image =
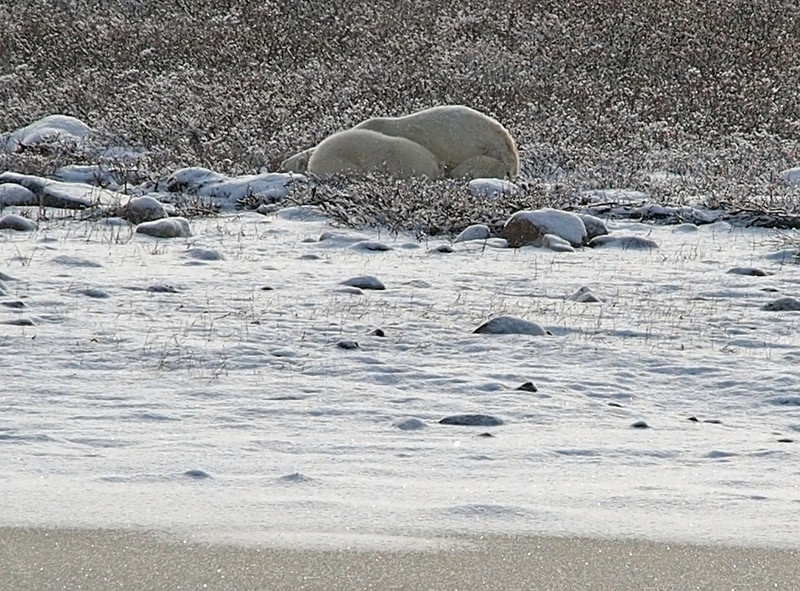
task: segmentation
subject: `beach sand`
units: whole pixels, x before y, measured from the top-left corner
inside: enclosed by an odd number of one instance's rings
[[[326,590],[485,590],[499,591],[539,590],[723,590],[800,589],[800,550],[721,547],[554,537],[489,537],[454,540],[452,547],[429,550],[314,550],[225,546],[172,541],[161,536],[102,530],[0,528],[0,589],[26,591],[75,590],[92,591],[125,590]]]

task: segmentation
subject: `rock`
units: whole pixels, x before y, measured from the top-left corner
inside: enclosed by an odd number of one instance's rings
[[[130,199],[126,205],[122,208],[122,217],[134,224],[138,224],[162,219],[168,217],[167,211],[162,203],[152,196],[143,196]]]
[[[583,303],[600,303],[606,300],[597,295],[587,286],[583,286],[567,298],[570,300]]]
[[[749,276],[768,276],[772,274],[772,273],[765,271],[765,270],[753,267],[733,267],[726,272],[729,274],[733,274]]]
[[[395,423],[395,427],[401,430],[407,431],[424,429],[427,425],[422,421],[415,418],[409,418],[411,419],[406,419],[397,423]]]
[[[224,256],[217,250],[201,248],[189,248],[184,252],[184,256],[194,259],[204,261],[213,261],[224,260]]]
[[[95,288],[77,289],[76,293],[92,298],[99,299],[105,299],[111,297],[108,293],[102,290]]]
[[[506,240],[509,247],[516,248],[527,245],[539,246],[543,237],[547,234],[553,234],[565,240],[575,247],[583,244],[587,235],[586,229],[580,217],[573,213],[554,209],[540,209],[542,210],[522,211],[516,212],[506,222],[500,234]]]
[[[0,302],[0,305],[10,308],[15,309],[21,309],[26,307],[24,302],[17,300],[12,301],[8,301]]]
[[[645,429],[650,428],[648,424],[644,421],[637,421],[632,424],[631,425],[632,428],[639,429]]]
[[[278,210],[275,216],[281,219],[300,222],[315,222],[326,221],[330,218],[317,207],[310,205],[302,205],[300,206],[288,207]]]
[[[336,294],[337,293],[341,293],[353,295],[364,295],[364,292],[360,288],[349,286],[347,286],[340,289],[334,290]]]
[[[115,175],[110,169],[105,166],[99,165],[69,165],[58,168],[53,174],[53,178],[59,181],[70,183],[81,183],[101,187],[118,188]]]
[[[152,293],[169,293],[171,294],[178,293],[178,289],[168,284],[154,284],[147,287],[145,291]]]
[[[800,311],[800,300],[793,297],[783,297],[765,304],[761,309],[767,311]]]
[[[780,175],[784,181],[788,184],[793,185],[800,185],[800,167],[796,167],[781,171]]]
[[[503,425],[503,421],[491,415],[475,414],[462,414],[445,417],[438,422],[445,425],[470,426],[474,426],[491,427]]]
[[[352,248],[358,250],[380,252],[392,250],[390,246],[384,243],[376,241],[366,240],[364,241],[360,241],[352,245]]]
[[[538,389],[533,382],[529,381],[528,381],[515,388],[515,390],[521,391],[534,392],[538,392]]]
[[[83,183],[68,183],[31,175],[26,175],[10,172],[5,172],[0,175],[0,184],[14,183],[22,186],[34,193],[37,197],[35,205],[67,209],[85,209],[96,205],[109,206],[116,206],[128,200],[127,195]]]
[[[636,236],[622,236],[608,235],[606,236],[599,236],[592,239],[588,244],[589,247],[596,248],[605,248],[603,247],[619,248],[625,250],[651,250],[659,248],[658,244],[654,241],[650,239]]]
[[[22,128],[0,137],[0,152],[19,152],[32,147],[67,142],[77,143],[92,131],[90,127],[78,119],[70,116],[56,114],[47,116]]]
[[[587,233],[585,240],[586,243],[598,236],[606,235],[609,234],[605,221],[593,215],[580,213],[582,214],[577,214],[583,222]]]
[[[384,330],[380,328],[376,328],[370,333],[369,334],[373,336],[380,337],[382,337],[381,338],[386,336]]]
[[[140,223],[136,228],[136,233],[139,233],[158,238],[166,238],[187,237],[191,236],[191,232],[188,220],[182,217],[175,217]]]
[[[550,334],[540,324],[511,316],[504,315],[493,318],[479,326],[473,333],[480,334],[524,334],[538,336],[542,336]]]
[[[491,237],[491,232],[488,226],[481,224],[473,224],[464,229],[454,240],[454,243],[475,240],[484,240]]]
[[[91,260],[69,255],[58,255],[52,259],[52,262],[61,265],[73,267],[94,268],[99,268],[103,265]]]
[[[200,480],[203,479],[207,479],[211,478],[211,475],[204,471],[199,469],[191,469],[184,472],[184,475],[191,478]]]
[[[359,344],[355,341],[351,340],[339,340],[336,344],[337,347],[342,349],[349,350],[353,350],[359,348]]]
[[[0,208],[8,206],[39,206],[39,198],[35,193],[23,186],[15,183],[0,184]]]
[[[468,191],[474,196],[489,199],[495,199],[504,196],[511,196],[519,194],[520,190],[518,186],[512,182],[501,179],[493,178],[476,178],[468,182]]]
[[[33,231],[37,228],[37,224],[31,220],[21,216],[13,214],[10,214],[0,217],[0,230],[10,230],[22,232],[28,232]]]
[[[428,253],[440,253],[444,254],[453,253],[454,251],[453,247],[449,245],[444,244],[433,248]]]
[[[540,246],[551,250],[555,252],[575,252],[575,250],[569,242],[558,236],[553,234],[545,234],[540,241]]]
[[[209,185],[215,184],[227,178],[226,176],[206,168],[200,167],[187,167],[175,171],[167,177],[163,188],[170,192],[177,192],[196,193],[201,189]]]
[[[366,276],[359,276],[348,279],[341,283],[344,285],[361,289],[378,290],[385,290],[386,288],[384,284],[380,280],[373,276],[364,275]]]

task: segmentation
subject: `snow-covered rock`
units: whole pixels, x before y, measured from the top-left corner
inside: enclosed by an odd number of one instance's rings
[[[191,231],[189,223],[185,218],[179,217],[174,217],[141,223],[136,228],[136,233],[139,233],[159,238],[166,238],[187,237],[191,236]]]
[[[600,303],[606,300],[596,294],[587,286],[583,286],[574,293],[568,297],[569,300],[584,303]]]
[[[502,315],[491,319],[478,327],[473,332],[479,334],[522,334],[538,336],[543,336],[549,334],[540,324],[515,317],[506,315]]]
[[[540,246],[556,252],[575,252],[575,250],[571,244],[566,240],[554,234],[545,234],[540,241]]]
[[[518,211],[506,221],[500,235],[507,241],[509,247],[515,248],[527,245],[533,245],[540,246],[543,238],[546,234],[552,234],[565,240],[573,246],[581,246],[585,241],[587,234],[584,224],[580,217],[574,213],[552,209],[543,209],[539,210]]]
[[[489,227],[483,224],[473,224],[464,229],[454,240],[454,243],[476,240],[485,240],[491,237],[491,232]]]
[[[587,242],[597,236],[606,235],[609,233],[606,223],[602,219],[592,215],[584,213],[579,213],[578,215],[583,222],[587,233],[585,240]]]
[[[123,207],[123,216],[129,221],[134,224],[162,219],[169,216],[163,204],[152,196],[146,195],[146,196],[131,198]]]
[[[68,165],[58,168],[53,174],[53,178],[56,180],[69,183],[79,183],[113,189],[119,189],[115,175],[108,167],[101,165]]]
[[[468,190],[474,196],[490,199],[494,199],[506,195],[515,195],[519,193],[519,186],[509,181],[495,178],[476,178],[468,182]]]
[[[33,192],[21,185],[13,183],[8,183],[4,184],[0,184],[0,207],[13,206],[39,206],[39,197]]]
[[[783,180],[787,183],[791,185],[800,185],[800,167],[796,167],[784,170],[780,173]]]
[[[37,199],[35,204],[50,207],[69,209],[83,209],[98,205],[105,206],[118,205],[128,200],[127,195],[92,185],[81,183],[68,183],[31,175],[26,175],[10,172],[5,172],[0,175],[0,184],[16,184],[24,187],[36,195]]]
[[[0,135],[0,152],[18,152],[34,146],[52,144],[60,142],[79,142],[93,130],[87,124],[74,117],[63,115],[50,115],[17,130]]]
[[[37,228],[37,224],[33,221],[18,215],[11,214],[0,217],[0,230],[9,230],[25,232],[33,231]]]
[[[618,248],[625,250],[650,250],[658,248],[658,244],[653,240],[647,238],[636,236],[626,236],[608,235],[606,236],[600,236],[596,237],[589,242],[588,246],[594,248],[601,248],[605,247]]]

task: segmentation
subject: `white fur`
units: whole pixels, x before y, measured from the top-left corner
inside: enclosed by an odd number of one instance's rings
[[[352,128],[329,136],[315,148],[308,161],[308,172],[319,175],[329,174],[382,172],[399,178],[418,177],[424,176],[430,179],[435,179],[441,176],[437,159],[429,150],[414,142],[402,137],[393,137],[366,129]]]
[[[445,176],[453,178],[503,178],[516,176],[519,171],[519,155],[513,139],[506,129],[496,120],[468,107],[457,105],[435,107],[400,117],[373,118],[359,124],[353,129],[368,129],[385,135],[405,138],[423,146],[435,155]]]

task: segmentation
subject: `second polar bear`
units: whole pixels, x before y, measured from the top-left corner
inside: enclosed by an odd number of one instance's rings
[[[353,128],[331,135],[320,143],[312,152],[308,160],[307,171],[318,175],[352,173],[363,174],[373,172],[383,172],[400,178],[423,177],[433,180],[441,177],[440,167],[435,156],[428,149],[406,138],[389,136],[366,129]]]
[[[354,129],[368,129],[385,135],[405,138],[423,146],[436,156],[444,176],[452,178],[477,178],[481,177],[508,178],[516,176],[519,171],[519,155],[513,139],[509,133],[498,121],[471,108],[460,105],[445,105],[431,108],[404,116],[372,118],[357,125]]]

